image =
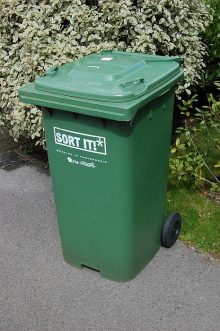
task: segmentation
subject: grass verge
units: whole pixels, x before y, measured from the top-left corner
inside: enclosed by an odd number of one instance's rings
[[[179,212],[182,216],[182,226],[180,239],[196,248],[214,255],[220,258],[220,204],[206,198],[196,191],[184,187],[180,188],[176,188],[170,187],[168,190],[166,214],[168,215],[172,212]]]

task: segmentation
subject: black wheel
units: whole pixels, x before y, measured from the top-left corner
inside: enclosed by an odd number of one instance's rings
[[[163,247],[169,248],[173,246],[179,236],[181,227],[181,215],[178,213],[172,213],[165,222],[163,227],[161,239],[161,243]]]

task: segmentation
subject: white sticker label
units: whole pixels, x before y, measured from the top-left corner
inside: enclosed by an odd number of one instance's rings
[[[75,149],[81,150],[92,153],[107,155],[106,146],[106,138],[101,136],[90,135],[78,132],[71,131],[62,129],[57,127],[54,127],[54,134],[55,142],[56,144],[68,147]]]
[[[104,57],[100,59],[103,61],[110,61],[114,58],[110,57]]]

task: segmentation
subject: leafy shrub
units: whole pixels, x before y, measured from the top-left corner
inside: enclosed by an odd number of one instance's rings
[[[194,108],[194,104],[197,100],[195,95],[187,101],[182,101],[180,109],[185,118],[183,125],[176,130],[177,135],[174,143],[171,149],[170,165],[171,181],[188,182],[194,183],[200,185],[205,183],[206,184],[213,189],[220,189],[220,125],[220,101],[215,99],[213,95],[209,93],[208,98],[209,106],[204,106],[200,108]],[[194,117],[191,117],[192,110],[194,113]]]
[[[16,0],[0,0],[0,45],[1,51],[0,55],[1,109],[0,123],[10,125],[10,132],[16,140],[21,136],[27,136],[42,144],[43,140],[43,134],[41,113],[36,107],[23,105],[17,99],[17,89],[24,84],[33,80],[38,75],[43,75],[46,70],[53,65],[60,65],[74,60],[84,55],[106,49],[113,49],[170,55],[179,55],[185,57],[185,83],[179,87],[179,93],[186,89],[189,93],[192,85],[197,84],[201,76],[204,65],[203,58],[206,51],[199,34],[205,30],[211,18],[209,11],[203,0],[142,0],[137,1],[123,0],[118,1],[108,0],[28,0],[24,1]]]
[[[204,41],[206,43],[207,47],[207,56],[205,59],[206,65],[207,63],[207,68],[205,71],[204,80],[204,84],[205,86],[209,86],[213,84],[214,80],[218,79],[220,75],[220,1],[218,0],[206,0],[207,4],[211,7],[212,11],[213,19],[212,23],[208,26],[203,35]]]

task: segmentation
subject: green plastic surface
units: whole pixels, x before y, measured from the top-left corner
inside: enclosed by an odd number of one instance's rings
[[[100,119],[80,114],[75,116],[71,113],[58,110],[51,111],[47,109],[43,110],[47,145],[59,226],[64,257],[67,262],[77,267],[86,266],[99,270],[102,277],[118,281],[127,281],[136,276],[152,258],[159,248],[164,214],[171,129],[174,91],[172,90],[139,111],[131,127],[128,123]]]
[[[35,83],[26,85],[19,90],[19,99],[42,107],[47,145],[63,253],[66,261],[78,267],[87,266],[98,270],[103,277],[118,281],[126,281],[131,279],[141,271],[159,249],[162,229],[166,194],[169,150],[170,143],[175,85],[184,75],[178,59],[108,51],[86,57],[76,62],[52,69],[44,77],[36,79]]]
[[[120,121],[128,121],[133,119],[138,109],[147,103],[164,93],[175,85],[183,77],[183,71],[180,65],[180,59],[178,58],[148,55],[140,53],[132,53],[112,51],[103,51],[103,52],[87,56],[71,63],[68,63],[59,67],[54,67],[47,71],[45,76],[36,78],[34,83],[28,84],[23,87],[19,90],[19,96],[21,101],[36,105],[52,108],[60,109],[72,112],[79,112],[88,115],[112,119]]]

